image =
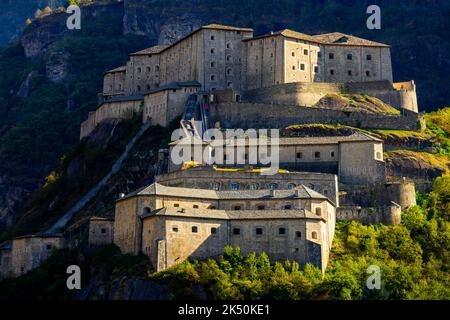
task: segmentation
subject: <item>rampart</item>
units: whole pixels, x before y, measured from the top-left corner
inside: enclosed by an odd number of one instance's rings
[[[389,206],[370,208],[362,208],[358,206],[352,206],[338,207],[336,213],[336,219],[339,221],[358,221],[364,224],[375,224],[379,223],[387,225],[396,225],[400,224],[401,220],[401,207],[397,204],[395,202],[391,202]]]
[[[247,102],[268,103],[294,105],[310,107],[315,105],[321,98],[328,94],[363,94],[375,97],[399,110],[405,109],[417,113],[418,109],[416,91],[414,81],[405,82],[393,84],[385,79],[384,81],[362,82],[334,83],[306,82],[295,82],[275,85],[263,88],[245,91],[242,96],[242,101]]]
[[[255,103],[220,102],[211,104],[210,111],[210,118],[212,123],[220,122],[221,128],[240,128],[244,129],[253,128],[284,128],[290,125],[299,124],[341,124],[366,129],[386,129],[409,130],[417,130],[417,122],[420,116],[416,113],[408,110],[402,110],[402,115],[376,114],[358,111],[350,111],[298,106],[294,105]]]

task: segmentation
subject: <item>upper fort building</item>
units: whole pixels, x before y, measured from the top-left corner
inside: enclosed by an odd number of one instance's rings
[[[337,32],[313,36],[286,29],[254,37],[252,29],[212,24],[200,28],[170,45],[158,45],[130,54],[126,65],[116,68],[105,73],[101,103],[81,126],[80,139],[86,136],[105,118],[130,118],[133,114],[142,113],[143,123],[150,120],[152,124],[165,126],[172,120],[183,113],[188,96],[195,93],[208,94],[216,91],[217,95],[225,89],[232,93],[231,101],[311,107],[328,94],[364,94],[378,99],[414,117],[418,110],[414,81],[393,83],[390,46]]]
[[[390,46],[383,44],[340,33],[334,33],[312,36],[286,29],[281,31],[254,37],[252,29],[211,24],[200,28],[171,45],[159,45],[131,54],[126,65],[107,72],[104,79],[103,96],[143,94],[164,84],[175,82],[198,81],[201,85],[203,90],[207,91],[231,88],[236,91],[266,87],[278,84],[297,82],[363,82],[384,80],[393,81],[390,51]]]

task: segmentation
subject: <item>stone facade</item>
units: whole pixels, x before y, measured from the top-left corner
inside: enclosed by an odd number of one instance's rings
[[[313,107],[322,98],[329,94],[359,94],[363,93],[369,96],[377,98],[395,108],[401,110],[405,109],[417,113],[418,109],[416,91],[414,81],[405,82],[393,84],[385,79],[384,81],[361,82],[354,82],[350,83],[340,82],[317,83],[311,82],[298,82],[273,85],[262,88],[244,91],[242,94],[242,101],[249,102],[286,105],[292,105],[308,107]]]
[[[235,102],[218,102],[210,105],[210,122],[222,128],[240,128],[244,129],[255,128],[284,128],[291,125],[302,124],[315,124],[319,123],[330,124],[339,124],[366,129],[378,129],[417,130],[417,123],[420,118],[417,113],[404,109],[401,116],[385,114],[376,114],[358,111],[352,111],[328,109],[322,108],[302,107],[295,105],[282,105],[265,103]]]
[[[17,277],[24,274],[37,267],[51,255],[54,251],[63,247],[64,245],[63,237],[60,235],[30,235],[13,239],[9,243],[3,244],[0,248],[1,257],[0,258],[0,278]]]
[[[385,166],[382,141],[364,133],[356,133],[350,136],[320,137],[281,137],[278,142],[279,167],[287,170],[319,172],[337,174],[340,182],[352,185],[362,185],[378,183],[384,183],[386,179]],[[248,140],[240,139],[244,144],[240,147],[237,142],[218,140],[203,144],[199,150],[203,156],[210,147],[213,160],[198,157],[195,151],[195,145],[192,145],[191,154],[185,151],[182,156],[185,163],[193,159],[202,163],[214,164],[214,160],[220,166],[255,165],[262,166],[261,159],[257,158],[257,163],[252,163],[249,156],[251,146],[247,144]],[[178,154],[191,145],[188,139],[173,142],[170,146],[170,154]],[[261,151],[261,146],[253,146],[255,153],[261,154],[265,152],[270,155],[273,151],[269,141],[269,145],[266,151]],[[182,164],[177,164],[170,160],[169,165],[169,172],[175,171],[181,168]],[[223,155],[222,159],[217,159],[219,154]]]
[[[188,169],[189,170],[179,170],[157,176],[156,181],[161,184],[168,186],[188,188],[218,190],[241,190],[245,192],[245,190],[272,189],[288,190],[294,188],[298,185],[302,184],[313,190],[318,192],[327,197],[335,204],[339,206],[338,191],[338,180],[335,174],[308,172],[294,172],[280,173],[273,175],[262,175],[257,172],[246,171],[232,172],[224,172],[209,166],[202,166]]]
[[[142,113],[143,109],[144,96],[130,96],[128,97],[113,97],[101,103],[97,108],[95,112],[90,112],[88,119],[84,121],[81,125],[80,130],[80,140],[89,135],[96,127],[100,122],[106,119],[131,119],[135,115]]]
[[[99,246],[111,244],[113,243],[114,235],[114,219],[109,218],[95,217],[91,217],[89,221],[89,229],[88,244],[91,246]]]
[[[218,210],[206,212],[200,212],[190,209],[181,212],[173,209],[165,208],[144,217],[142,250],[149,257],[157,272],[188,259],[204,259],[219,256],[226,245],[239,246],[243,255],[253,252],[265,252],[273,262],[289,259],[298,262],[303,269],[308,262],[314,265],[324,272],[327,264],[333,235],[329,231],[327,219],[302,210],[293,212],[280,211],[236,212]]]
[[[401,220],[401,206],[393,202],[389,206],[369,208],[363,208],[359,206],[344,206],[337,208],[336,213],[336,219],[343,221],[358,221],[365,224],[377,224],[379,223],[387,225],[396,225],[400,224]]]
[[[196,94],[199,90],[201,86],[199,82],[175,82],[148,92],[144,95],[143,122],[150,121],[152,125],[167,126],[170,122],[183,113],[188,96],[192,94]]]
[[[244,50],[245,66],[245,89],[249,90],[259,88],[269,87],[278,84],[302,82],[328,82],[332,83],[376,81],[383,80],[393,82],[390,52],[390,47],[384,44],[378,43],[339,33],[312,36],[286,29],[281,31],[244,40],[245,44]]]
[[[335,220],[335,205],[326,197],[302,185],[289,190],[250,190],[244,193],[237,191],[220,191],[200,189],[168,187],[155,183],[118,200],[116,204],[116,215],[114,229],[114,243],[125,253],[137,254],[141,251],[150,256],[152,263],[158,271],[189,258],[211,257],[221,253],[225,245],[238,245],[247,253],[254,251],[266,251],[273,259],[290,258],[297,260],[303,265],[307,262],[312,262],[324,271],[334,234]],[[320,248],[315,258],[309,258],[304,240],[302,245],[293,243],[297,231],[305,236],[309,232]],[[267,236],[250,241],[255,227],[270,232]],[[286,229],[279,242],[275,236],[276,227]],[[231,235],[238,236],[236,228],[242,228],[242,237],[230,237]],[[190,227],[194,235],[188,236],[187,231]],[[211,234],[211,228],[216,228],[215,233]]]

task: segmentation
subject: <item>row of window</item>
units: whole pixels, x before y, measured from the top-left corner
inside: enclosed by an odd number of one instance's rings
[[[291,210],[293,209],[293,205],[291,204],[284,204],[281,209],[284,210]],[[316,207],[318,208],[315,208],[315,214],[319,216],[322,214],[322,210],[320,207]],[[236,205],[232,207],[232,210],[239,211],[237,210],[242,210],[242,206],[240,205]],[[261,205],[257,205],[256,208],[258,210],[264,210],[266,209],[265,205],[259,204]],[[195,209],[199,209],[199,205],[195,204],[194,203],[192,207]],[[177,203],[173,203],[175,204],[173,206],[178,208],[181,206]],[[214,206],[210,206],[209,209],[216,209],[216,207]]]
[[[320,159],[321,157],[321,152],[317,151],[315,152],[314,153],[314,158],[316,159]],[[304,156],[305,155],[301,152],[297,152],[296,154],[296,158],[298,159],[302,159]],[[335,156],[335,152],[333,151],[330,152],[330,157],[334,158]]]
[[[147,73],[150,73],[152,70],[153,69],[149,66],[148,65],[145,69]],[[137,73],[142,73],[143,70],[142,67],[138,67],[137,69]],[[159,67],[157,64],[155,67],[155,72],[158,72],[159,71]]]
[[[372,75],[370,70],[366,70],[365,73],[366,76],[369,77]],[[330,69],[329,71],[330,75],[335,75],[336,73],[334,69]],[[351,70],[347,70],[347,74],[348,76],[352,76],[353,75],[353,71]]]
[[[281,236],[287,236],[288,232],[287,228],[285,227],[278,227],[277,230],[276,235]],[[254,235],[257,236],[261,236],[265,233],[265,228],[261,227],[255,227],[254,230]],[[235,228],[232,228],[232,234],[235,236],[239,236],[243,233],[241,232],[241,228],[237,227],[233,227]],[[213,226],[210,230],[210,234],[215,236],[218,232],[218,228]],[[301,239],[302,235],[301,231],[296,231],[295,234],[295,238],[297,239]],[[198,233],[198,226],[192,226],[191,228],[191,232],[194,233]],[[316,231],[312,231],[311,235],[312,239],[317,239],[317,233]],[[173,227],[172,228],[172,232],[177,233],[179,232],[179,228],[175,226]]]

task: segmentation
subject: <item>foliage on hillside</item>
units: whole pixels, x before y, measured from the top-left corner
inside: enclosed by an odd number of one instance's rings
[[[76,297],[65,289],[66,267],[72,264],[79,265],[83,271],[82,288],[89,288],[91,299],[106,299],[128,279],[140,278],[147,280],[152,287],[159,285],[168,289],[171,298],[258,299],[450,299],[450,176],[444,176],[434,181],[433,190],[429,195],[418,194],[418,205],[402,214],[402,224],[397,226],[370,225],[366,226],[356,222],[338,222],[328,269],[323,276],[318,268],[308,265],[302,271],[296,262],[283,261],[271,265],[265,253],[243,256],[238,248],[227,247],[218,260],[209,259],[205,261],[184,262],[177,266],[158,273],[153,273],[145,256],[120,255],[118,249],[113,247],[97,250],[61,250],[35,270],[19,278],[0,283],[0,299],[71,299]],[[381,290],[369,290],[366,285],[368,276],[367,269],[370,265],[377,265],[381,271]]]
[[[205,289],[208,298],[215,299],[450,299],[450,238],[449,203],[450,181],[448,176],[436,180],[432,194],[419,197],[419,205],[404,213],[402,217],[402,225],[394,226],[371,225],[365,226],[355,222],[338,223],[329,266],[323,278],[318,269],[309,265],[302,272],[296,262],[279,262],[271,265],[266,254],[250,254],[244,257],[237,248],[226,247],[223,255],[217,260],[186,262],[162,272],[149,275],[151,279],[168,284],[174,298],[198,298],[193,290],[197,285]],[[368,275],[367,270],[370,265],[377,265],[381,271],[381,290],[369,290],[366,285]]]
[[[22,174],[33,168],[35,172],[27,172],[32,176],[41,176],[54,168],[61,154],[77,141],[80,124],[97,103],[97,95],[102,85],[102,73],[107,70],[123,63],[128,52],[141,48],[140,37],[123,36],[121,26],[121,14],[114,16],[101,16],[85,22],[82,30],[62,38],[54,44],[54,50],[66,52],[71,56],[69,63],[70,77],[65,83],[55,84],[45,78],[45,56],[27,60],[19,44],[0,51],[0,122],[1,134],[0,138],[1,156],[8,161],[2,161],[2,168],[13,174]],[[31,87],[29,96],[25,99],[16,98],[16,92],[31,70],[39,71],[39,76]]]
[[[387,104],[376,98],[367,95],[357,94],[336,94],[327,94],[316,103],[314,107],[320,108],[337,109],[347,111],[358,111],[370,113],[378,113],[395,115],[399,115],[400,111]]]

